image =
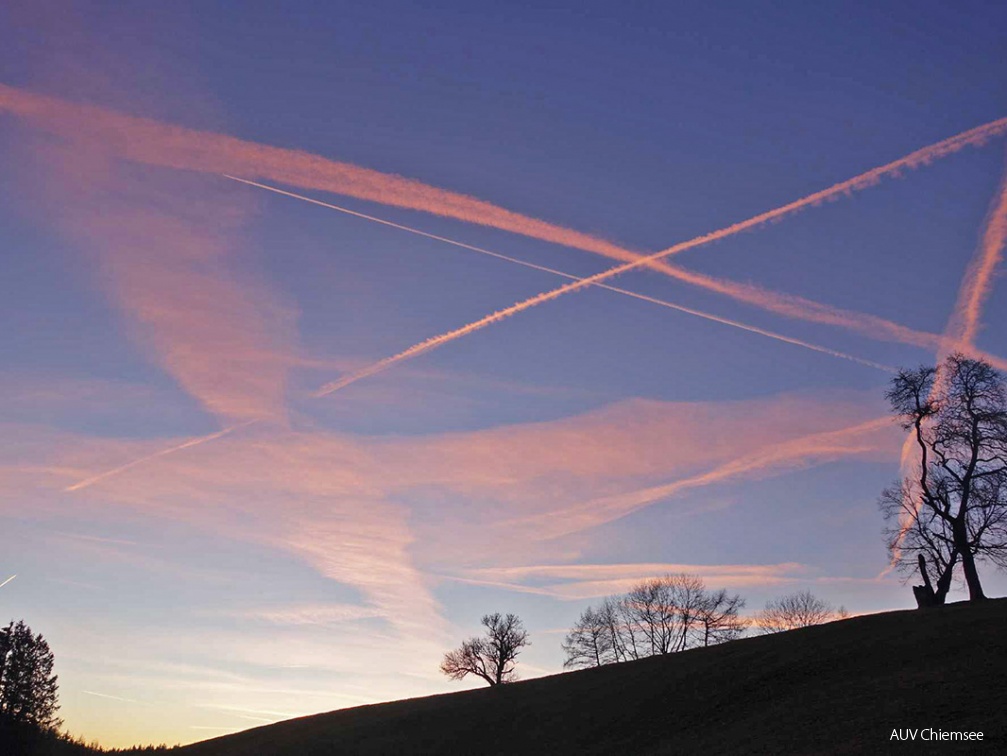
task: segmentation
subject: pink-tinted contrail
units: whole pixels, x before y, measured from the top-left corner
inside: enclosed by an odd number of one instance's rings
[[[95,143],[102,149],[132,161],[171,168],[217,174],[242,173],[307,188],[318,189],[476,223],[632,262],[601,275],[614,275],[642,265],[678,271],[675,277],[785,315],[839,325],[878,337],[932,346],[935,337],[864,315],[849,322],[848,313],[824,305],[686,271],[668,265],[662,258],[779,219],[799,210],[871,186],[885,176],[923,165],[972,145],[977,146],[1007,131],[1007,118],[998,119],[942,141],[849,180],[749,220],[646,257],[590,235],[509,211],[484,201],[403,178],[293,150],[271,147],[217,134],[197,131],[40,95],[0,84],[0,109],[7,110],[49,131],[83,143]],[[603,279],[576,281],[556,292],[548,292],[406,350],[393,361],[408,358],[522,310]],[[374,366],[360,373],[374,374]]]
[[[112,476],[117,475],[141,464],[169,454],[216,440],[225,436],[235,431],[258,422],[258,420],[250,420],[213,433],[191,439],[184,442],[134,460],[115,468],[82,480],[65,488],[64,492],[72,492],[81,490]]]
[[[407,226],[309,197],[260,183],[228,175],[227,178],[252,186],[410,233],[459,247],[511,263],[579,282],[581,277],[541,265]],[[894,372],[894,368],[880,363],[782,334],[660,299],[602,283],[597,282],[594,286],[711,321],[726,325],[831,356],[852,361],[887,372]]]
[[[967,348],[973,348],[978,334],[983,307],[992,290],[993,280],[997,268],[1002,261],[1007,240],[1007,174],[1001,182],[997,196],[986,220],[981,242],[976,257],[970,265],[961,286],[953,317],[949,323],[949,336]]]
[[[639,254],[600,238],[509,210],[477,198],[430,186],[421,182],[302,152],[254,143],[223,135],[189,129],[33,93],[0,84],[0,108],[14,113],[39,127],[78,141],[96,143],[103,149],[133,161],[184,170],[264,178],[298,187],[336,193],[492,227],[583,250],[625,262],[642,259]],[[794,296],[780,295],[749,284],[741,284],[681,269],[660,258],[650,257],[642,264],[686,282],[786,316],[843,327],[878,338],[936,348],[933,334],[923,334],[872,316],[851,313]],[[679,252],[766,223],[802,209],[871,186],[884,177],[912,169],[1007,132],[1007,117],[968,130],[798,201],[675,249]]]
[[[956,304],[945,328],[946,344],[937,350],[938,370],[928,398],[933,397],[940,392],[946,377],[940,365],[945,356],[954,349],[976,355],[975,340],[978,334],[983,307],[992,290],[993,278],[997,267],[1002,261],[1007,239],[1007,173],[1005,173],[984,225],[981,241],[960,284]],[[915,522],[921,502],[914,498],[912,512],[900,511],[900,529],[888,568],[881,575],[887,574],[895,568],[901,556],[901,544],[906,534]],[[901,449],[900,474],[904,479],[910,475],[915,465],[914,457],[917,441],[914,431],[909,431]],[[996,367],[1003,367],[996,361],[990,360]]]

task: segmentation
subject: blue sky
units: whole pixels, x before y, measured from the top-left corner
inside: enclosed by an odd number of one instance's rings
[[[175,3],[156,10],[139,3],[9,3],[0,16],[0,226],[4,231],[0,301],[0,485],[2,535],[0,610],[46,634],[56,653],[66,727],[110,745],[147,741],[186,742],[298,714],[458,688],[436,672],[440,656],[491,611],[518,611],[533,634],[522,672],[527,677],[560,671],[562,632],[588,603],[639,578],[682,567],[745,596],[752,611],[774,596],[806,587],[856,613],[911,606],[911,592],[888,574],[876,497],[899,473],[900,432],[883,424],[885,371],[593,287],[543,303],[318,399],[318,387],[562,283],[562,278],[228,180],[226,172],[583,278],[614,266],[618,260],[499,227],[498,208],[612,243],[628,253],[651,253],[763,213],[1007,115],[1002,4],[735,4],[579,3],[545,9],[536,4]],[[776,311],[648,270],[633,270],[606,283],[886,366],[930,362],[969,281],[969,263],[1002,254],[992,237],[1005,167],[1003,127],[992,127],[986,138],[784,218],[669,257],[671,263],[773,301]],[[1007,302],[995,275],[981,301],[979,338],[961,346],[996,359],[1007,353]],[[827,306],[843,327],[779,314],[790,296]],[[450,206],[475,197],[489,215],[460,220]],[[1004,578],[987,569],[988,592],[1003,592]],[[408,200],[395,175],[423,184]],[[886,338],[893,321],[916,335]]]

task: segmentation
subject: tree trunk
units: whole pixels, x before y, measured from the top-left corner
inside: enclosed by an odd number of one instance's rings
[[[986,598],[983,591],[978,573],[975,565],[974,556],[970,550],[965,550],[962,555],[963,567],[964,574],[969,591],[969,600],[973,602],[985,600]]]
[[[926,567],[926,561],[923,554],[918,554],[918,563],[920,572],[924,582],[923,586],[913,586],[913,592],[919,609],[923,609],[935,606],[943,602],[938,600],[930,580]]]
[[[965,523],[962,518],[956,518],[953,524],[952,531],[956,548],[960,552],[963,564],[963,571],[969,591],[969,601],[983,601],[985,597],[975,563],[974,555],[969,545]]]

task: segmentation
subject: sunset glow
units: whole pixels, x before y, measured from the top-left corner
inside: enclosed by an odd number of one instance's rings
[[[620,10],[589,3],[551,12],[530,4],[432,10],[412,4],[133,4],[45,1],[0,8],[0,228],[4,229],[0,306],[0,624],[21,617],[54,648],[65,729],[108,746],[186,743],[306,714],[465,688],[438,672],[439,659],[489,612],[519,613],[533,640],[517,669],[523,679],[562,671],[561,638],[585,607],[650,577],[687,572],[746,598],[748,615],[783,593],[807,589],[856,615],[914,606],[912,593],[888,567],[878,493],[914,464],[912,441],[892,418],[883,394],[893,372],[962,351],[1007,370],[1007,302],[1002,281],[1007,233],[1007,108],[1002,71],[1003,7],[967,15],[934,5],[914,16],[862,5],[848,20],[822,5]],[[987,593],[1003,595],[1007,577],[989,572]]]

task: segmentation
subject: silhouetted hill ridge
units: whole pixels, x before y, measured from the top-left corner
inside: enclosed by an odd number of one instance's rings
[[[1007,598],[976,605],[954,604],[925,612],[903,611],[860,617],[777,635],[750,638],[718,646],[488,688],[359,707],[290,720],[187,746],[178,752],[187,756],[319,756],[323,754],[487,754],[578,754],[790,754],[1007,752]],[[889,742],[892,729],[982,730],[983,744]]]

